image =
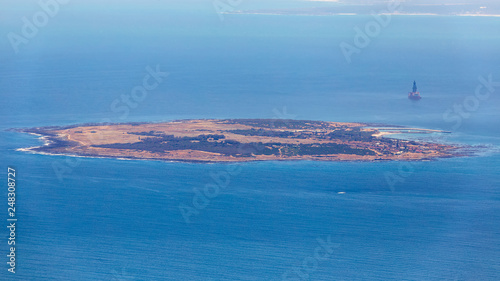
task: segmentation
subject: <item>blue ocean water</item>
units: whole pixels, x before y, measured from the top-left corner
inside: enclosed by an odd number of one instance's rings
[[[500,280],[500,172],[499,89],[477,105],[457,129],[442,114],[473,96],[480,76],[500,81],[499,32],[500,18],[398,16],[348,64],[338,46],[342,42],[353,42],[355,25],[362,27],[373,18],[362,16],[331,17],[227,15],[222,23],[213,11],[189,11],[182,14],[157,11],[146,16],[123,10],[91,22],[75,3],[56,17],[15,55],[5,39],[0,46],[3,53],[11,53],[0,66],[0,127],[1,175],[5,178],[8,165],[17,169],[17,274],[10,275],[4,262],[1,280],[308,280]],[[477,157],[447,159],[425,162],[391,162],[377,163],[269,162],[237,164],[200,164],[81,158],[28,154],[14,149],[41,144],[35,137],[4,130],[10,128],[97,122],[161,121],[191,118],[284,118],[372,122],[450,130],[444,141],[486,146]],[[125,117],[111,109],[112,102],[142,83],[147,66],[158,67],[170,75]],[[225,182],[222,190],[186,222],[178,206],[196,206],[196,193],[217,180]],[[416,104],[405,98],[415,79],[424,98]],[[313,259],[320,239],[331,243],[326,259]],[[13,15],[0,29],[6,32],[19,30],[21,22]],[[3,242],[1,251],[7,254],[7,244]],[[6,186],[0,193],[7,199]],[[2,237],[9,236],[4,227]]]

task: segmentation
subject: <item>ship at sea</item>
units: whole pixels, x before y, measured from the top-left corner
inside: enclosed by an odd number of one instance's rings
[[[412,100],[420,100],[421,98],[420,94],[417,90],[417,86],[415,81],[414,80],[413,87],[413,91],[408,94],[408,98]]]

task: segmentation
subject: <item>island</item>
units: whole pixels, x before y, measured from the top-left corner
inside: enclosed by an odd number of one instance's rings
[[[435,132],[448,133],[441,131],[374,124],[297,120],[271,119],[205,119],[201,120],[181,120],[158,123],[87,124],[60,127],[59,126],[18,129],[18,131],[37,135],[46,142],[41,146],[19,149],[34,153],[95,157],[106,157],[113,158],[200,162],[233,162],[275,160],[367,161],[388,160],[427,160],[446,157],[460,156],[459,147],[452,145],[433,142],[427,142],[386,137],[387,135],[405,133],[418,134]]]

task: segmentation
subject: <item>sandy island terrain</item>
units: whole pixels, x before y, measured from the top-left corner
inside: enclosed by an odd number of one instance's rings
[[[217,120],[184,120],[161,123],[93,124],[89,124],[61,127],[43,127],[17,130],[26,133],[36,134],[42,137],[46,143],[41,147],[25,148],[21,150],[37,153],[58,154],[79,156],[202,162],[230,162],[272,160],[308,160],[341,161],[408,160],[425,160],[437,158],[458,156],[457,147],[443,144],[386,138],[385,135],[397,133],[411,133],[440,132],[435,130],[381,126],[377,128],[369,124],[273,119],[237,119]]]

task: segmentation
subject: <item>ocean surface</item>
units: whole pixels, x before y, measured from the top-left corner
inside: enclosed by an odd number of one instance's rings
[[[66,7],[15,53],[4,35],[1,40],[0,89],[0,145],[2,217],[7,225],[7,166],[17,169],[16,275],[7,272],[7,228],[1,227],[2,280],[500,280],[500,84],[483,99],[473,99],[481,77],[500,82],[500,18],[396,16],[348,63],[338,46],[343,42],[354,44],[355,26],[363,27],[374,20],[369,16],[316,17],[291,16],[224,15],[224,22],[211,9],[178,12],[152,11],[118,10],[92,19],[75,4]],[[164,121],[197,118],[284,118],[333,121],[349,121],[401,125],[453,131],[445,135],[427,135],[418,137],[479,147],[477,156],[422,162],[267,162],[236,164],[199,164],[153,161],[132,161],[29,154],[15,149],[43,144],[37,137],[6,130],[13,128],[100,122]],[[121,97],[143,82],[148,67],[170,73],[139,102],[126,106]],[[22,12],[3,16],[2,35],[12,31],[20,33]],[[209,184],[221,184],[220,193],[203,201],[199,195]],[[414,103],[406,98],[415,79],[423,99]],[[187,223],[180,206],[196,210]],[[463,105],[464,114],[448,113],[456,105]],[[115,100],[129,112],[112,110]],[[317,258],[319,248],[324,258]]]

